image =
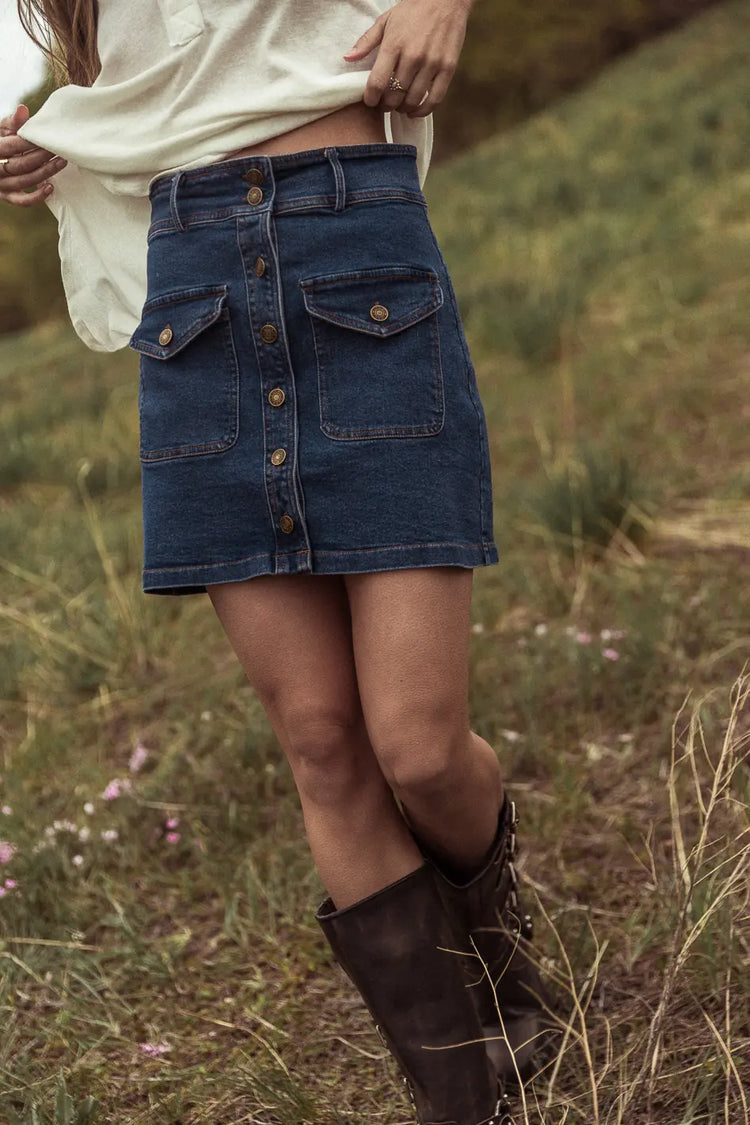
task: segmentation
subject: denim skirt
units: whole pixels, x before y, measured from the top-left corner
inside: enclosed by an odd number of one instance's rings
[[[382,142],[321,148],[286,154],[245,156],[158,177],[151,184],[147,258],[147,292],[140,323],[128,343],[139,353],[139,411],[144,543],[143,591],[179,595],[206,591],[206,586],[270,574],[363,572],[440,565],[471,567],[495,564],[491,470],[485,417],[451,281],[433,232],[418,177],[415,146]]]

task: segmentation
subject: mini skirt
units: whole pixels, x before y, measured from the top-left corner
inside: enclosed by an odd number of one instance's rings
[[[140,321],[128,344],[139,353],[139,412],[143,521],[143,591],[184,595],[206,591],[206,586],[271,574],[364,572],[440,565],[476,567],[499,561],[493,534],[492,482],[486,422],[451,280],[430,223],[417,169],[415,145],[382,142],[320,148],[286,154],[245,156],[157,177],[150,187],[151,220],[147,238],[147,293]]]

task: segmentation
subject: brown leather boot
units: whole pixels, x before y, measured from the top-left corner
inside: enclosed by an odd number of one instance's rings
[[[439,862],[422,848],[438,876],[438,889],[456,924],[457,949],[468,954],[463,961],[486,1041],[486,1048],[501,1082],[511,1089],[537,1072],[551,1054],[555,1030],[549,1011],[552,1004],[536,967],[529,957],[533,928],[532,919],[521,902],[515,865],[517,813],[515,803],[506,799],[500,812],[497,832],[487,862],[473,878],[461,885],[453,881],[441,870]]]
[[[483,1034],[458,956],[452,951],[453,933],[429,863],[352,906],[337,911],[330,898],[317,909],[316,918],[337,959],[361,995],[384,1042],[399,1065],[412,1100],[420,1125],[514,1125],[481,1039]]]

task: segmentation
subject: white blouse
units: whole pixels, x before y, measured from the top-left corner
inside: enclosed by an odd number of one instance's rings
[[[71,85],[57,89],[18,132],[22,137],[67,159],[69,164],[52,178],[55,188],[46,203],[58,220],[61,272],[71,320],[78,335],[94,351],[112,351],[125,347],[139,322],[146,295],[147,230],[150,224],[149,184],[158,176],[182,168],[197,168],[361,100],[376,53],[350,64],[341,57],[394,0],[156,0],[99,0],[98,48],[103,68],[91,88]],[[433,132],[432,116],[411,119],[396,112],[384,116],[388,142],[415,144],[420,185],[424,183],[431,156]]]

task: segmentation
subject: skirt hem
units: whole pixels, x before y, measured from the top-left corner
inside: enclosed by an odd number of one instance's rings
[[[231,562],[177,567],[145,568],[143,572],[143,593],[183,595],[207,592],[205,586],[240,581],[267,574],[333,574],[358,573],[430,566],[450,565],[471,568],[499,563],[498,549],[494,541],[476,544],[456,543],[422,544],[341,550],[304,550],[273,555],[266,553]]]

